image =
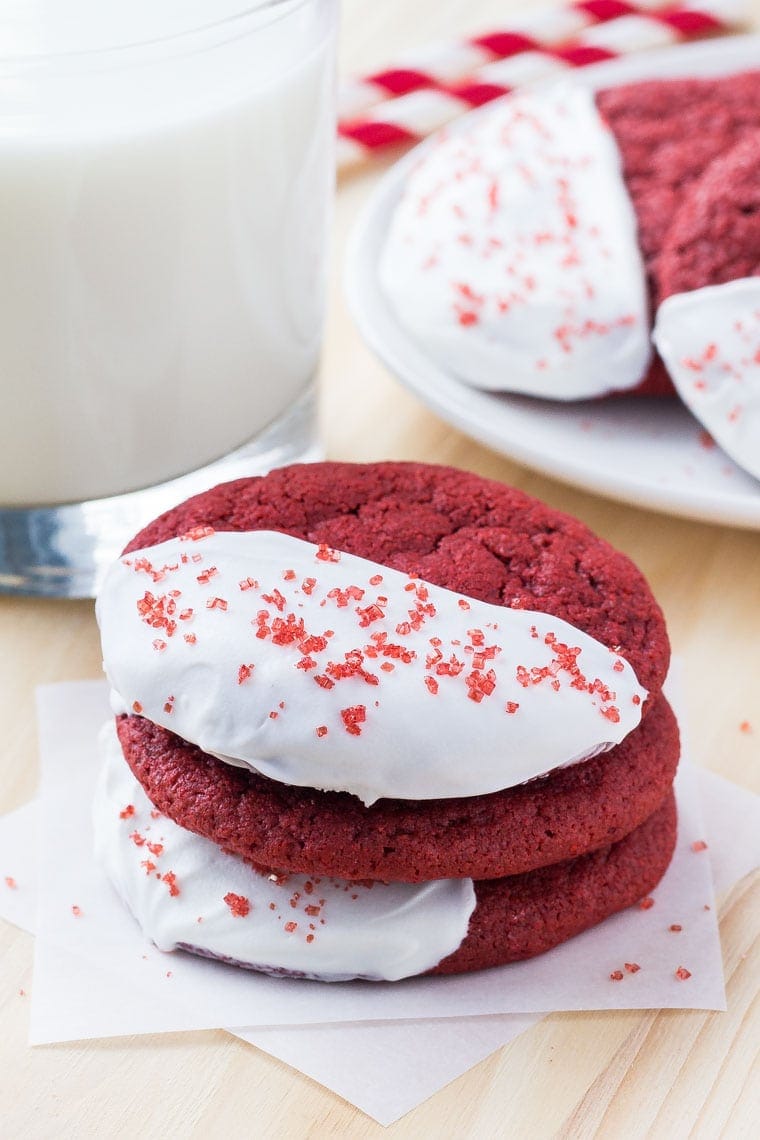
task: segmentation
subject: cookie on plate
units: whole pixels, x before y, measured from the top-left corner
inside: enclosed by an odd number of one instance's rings
[[[622,158],[624,178],[636,213],[639,239],[650,279],[653,311],[669,291],[662,278],[662,259],[665,248],[673,247],[669,232],[696,185],[716,158],[732,150],[741,140],[760,129],[760,72],[755,71],[709,79],[661,79],[634,83],[598,92],[597,105],[613,133]],[[702,279],[702,285],[719,283]]]
[[[658,260],[658,281],[660,298],[760,275],[760,129],[743,137],[734,146],[715,158],[684,194],[665,235]]]
[[[670,656],[662,615],[636,567],[579,523],[508,487],[446,467],[390,464],[311,464],[217,487],[167,513],[136,537],[109,573],[98,604],[107,672],[114,691],[118,738],[111,732],[96,822],[101,859],[146,931],[162,948],[181,946],[260,969],[326,978],[396,978],[430,971],[457,972],[514,960],[545,950],[650,891],[669,862],[676,830],[670,789],[678,757],[678,728],[660,691]]]
[[[670,249],[684,240],[670,226],[688,225],[690,196],[712,162],[760,128],[760,71],[706,79],[656,79],[595,92],[565,79],[497,101],[425,143],[407,163],[405,180],[392,208],[377,272],[379,286],[398,326],[446,373],[483,391],[500,391],[560,401],[575,401],[617,393],[674,394],[673,386],[651,343],[652,316],[672,285]],[[743,214],[729,238],[724,231],[733,217],[724,194],[723,231],[704,238],[738,250],[752,225]],[[721,262],[720,248],[700,254],[702,269]],[[745,276],[745,259],[737,258],[733,271]]]

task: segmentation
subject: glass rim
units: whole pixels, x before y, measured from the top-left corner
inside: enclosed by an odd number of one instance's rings
[[[212,19],[205,23],[191,25],[181,30],[163,35],[93,47],[22,53],[15,55],[0,54],[0,69],[9,65],[20,67],[43,64],[47,61],[65,62],[90,61],[106,57],[116,58],[167,45],[175,45],[217,30],[230,32],[230,39],[234,34],[236,24],[243,24],[253,16],[269,15],[263,26],[268,27],[291,12],[319,2],[319,0],[259,0],[255,4],[248,0],[240,9],[220,19]]]

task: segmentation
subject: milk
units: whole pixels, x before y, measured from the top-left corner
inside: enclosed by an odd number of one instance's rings
[[[59,0],[30,7],[29,0],[0,0],[0,79],[0,505],[58,504],[105,496],[160,482],[214,460],[247,441],[288,409],[316,370],[323,314],[325,242],[332,177],[332,0],[280,3],[274,23],[267,7],[236,20],[233,0],[129,0]],[[222,21],[202,33],[175,34],[212,21]],[[154,42],[140,47],[120,47],[150,38]]]

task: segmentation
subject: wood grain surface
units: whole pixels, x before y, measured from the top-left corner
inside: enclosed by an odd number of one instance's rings
[[[748,1137],[760,1132],[757,1049],[760,1036],[758,922],[760,883],[743,881],[722,902],[720,913],[729,1003],[728,1013],[677,1012],[581,1013],[553,1015],[471,1070],[386,1131],[307,1077],[220,1031],[28,1048],[29,993],[32,989],[32,938],[1,922],[0,1137],[376,1137],[512,1137],[523,1138]],[[417,459],[449,463],[509,482],[580,518],[640,564],[664,608],[675,651],[685,662],[686,715],[694,761],[760,793],[760,534],[693,522],[630,507],[565,486],[488,451],[440,421],[397,383],[363,345],[351,322],[342,293],[341,274],[347,234],[376,182],[383,163],[342,180],[337,195],[330,308],[322,377],[322,421],[328,456],[344,460]],[[100,657],[92,604],[4,598],[0,598],[0,721],[5,729],[0,759],[0,811],[11,810],[35,794],[37,774],[34,689],[40,683],[100,676]],[[509,12],[525,6],[506,0],[344,0],[341,60],[344,75],[387,64],[401,48],[505,23]],[[752,4],[760,26],[760,3]]]

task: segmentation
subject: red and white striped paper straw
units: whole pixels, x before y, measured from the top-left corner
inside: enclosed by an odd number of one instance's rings
[[[465,111],[486,103],[528,83],[571,69],[645,50],[736,30],[746,17],[744,0],[691,0],[663,6],[661,0],[574,0],[571,4],[531,14],[507,28],[448,44],[437,44],[399,59],[398,65],[343,86],[339,97],[338,164],[340,170],[362,162],[394,146],[414,143]]]

